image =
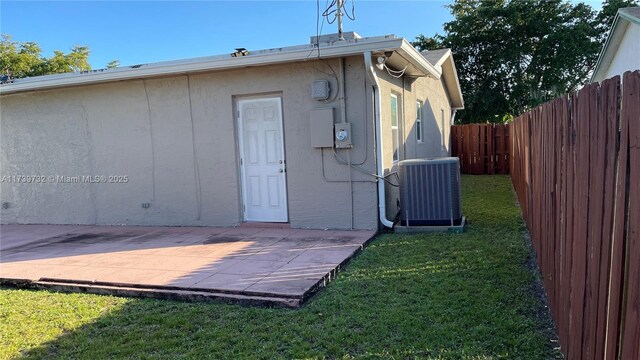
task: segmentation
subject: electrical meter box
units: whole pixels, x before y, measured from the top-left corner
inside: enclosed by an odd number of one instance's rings
[[[332,147],[334,146],[334,113],[333,108],[325,108],[321,109],[310,110],[310,136],[311,146],[315,148]]]
[[[351,123],[336,123],[334,126],[334,131],[335,139],[334,137],[335,144],[335,148],[340,149],[348,148],[352,148],[352,138]]]

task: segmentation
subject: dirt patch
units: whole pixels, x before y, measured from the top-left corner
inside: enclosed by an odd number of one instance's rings
[[[71,243],[78,244],[95,244],[99,242],[106,242],[121,241],[129,238],[136,235],[130,234],[93,233],[86,233],[84,234],[68,234],[61,236],[54,237],[47,239],[43,240],[44,243],[55,244],[67,244]]]
[[[78,234],[80,235],[71,236],[67,236],[58,241],[53,241],[51,242],[64,244],[65,243],[77,243],[75,242],[84,243],[94,243],[95,238],[99,238],[105,236],[102,234]]]
[[[550,309],[546,292],[545,293],[543,278],[536,260],[535,250],[528,230],[525,224],[523,236],[527,250],[527,257],[524,264],[525,268],[533,275],[533,280],[525,290],[535,301],[535,305],[530,308],[526,315],[536,319],[541,326],[545,338],[549,339],[548,352],[551,359],[565,359],[561,351],[556,325],[553,319]],[[517,208],[522,209],[517,199],[517,195],[513,187],[511,189]],[[521,220],[524,223],[522,212],[520,213]]]
[[[357,238],[353,236],[342,236],[338,237],[329,237],[324,240],[328,243],[341,245],[350,244]]]
[[[224,243],[237,242],[242,240],[245,238],[238,236],[230,236],[210,235],[204,242],[203,240],[203,244],[215,244]]]
[[[68,233],[66,234],[60,235],[30,243],[6,249],[3,249],[3,253],[8,254],[34,250],[42,248],[65,244],[95,244],[101,242],[109,242],[125,240],[135,235],[129,234],[120,234],[98,233],[72,234]]]
[[[528,251],[528,255],[524,265],[533,276],[533,280],[529,286],[525,290],[528,294],[536,300],[535,305],[531,307],[527,315],[535,318],[542,327],[543,334],[546,338],[550,339],[549,344],[549,354],[551,354],[553,359],[562,359],[564,358],[560,350],[559,338],[557,333],[556,326],[551,313],[546,293],[544,287],[543,279],[537,264],[534,250],[530,235],[526,229],[523,237]]]

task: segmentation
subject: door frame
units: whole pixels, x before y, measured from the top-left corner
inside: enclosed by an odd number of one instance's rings
[[[284,118],[282,102],[282,95],[270,94],[264,95],[251,95],[234,98],[234,102],[236,114],[235,118],[236,120],[238,155],[237,162],[240,178],[240,202],[241,222],[262,222],[285,223],[289,223],[288,190],[285,146],[284,123]],[[271,221],[247,219],[247,213],[246,208],[247,200],[246,181],[244,165],[244,147],[242,118],[241,103],[245,103],[255,101],[262,101],[264,100],[277,100],[278,110],[280,114],[279,128],[281,135],[281,148],[283,159],[283,165],[285,170],[283,174],[284,200],[285,214],[286,218],[282,221]]]

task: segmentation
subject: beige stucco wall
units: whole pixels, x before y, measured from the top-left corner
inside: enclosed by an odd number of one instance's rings
[[[1,200],[10,206],[1,213],[3,223],[168,225],[231,226],[242,222],[234,105],[234,99],[259,94],[282,95],[287,176],[289,219],[292,227],[348,229],[351,225],[350,189],[347,166],[337,163],[330,148],[324,151],[325,174],[323,178],[321,151],[310,146],[309,109],[334,107],[337,121],[340,113],[338,99],[328,103],[311,100],[311,82],[316,79],[329,79],[336,90],[336,82],[324,63],[312,60],[300,63],[162,78],[121,82],[1,96],[1,176],[105,176],[120,175],[129,177],[126,183],[18,184],[4,181],[1,185]],[[362,57],[354,57],[346,60],[347,84],[346,88],[347,120],[352,123],[354,147],[351,151],[351,159],[364,169],[375,170],[374,136],[371,92],[366,83]],[[372,177],[352,170],[353,186],[354,228],[373,229],[377,227],[376,187]],[[333,70],[338,72],[338,60],[330,60]],[[147,210],[142,207],[143,202],[152,204]],[[338,151],[345,158],[346,151]]]
[[[392,136],[391,125],[391,94],[395,94],[398,98],[400,117],[399,123],[400,141],[400,160],[418,158],[428,158],[449,156],[450,152],[449,140],[450,132],[451,106],[443,81],[428,77],[410,78],[394,78],[384,71],[378,71],[378,75],[381,79],[381,96],[384,160],[384,167],[387,175],[397,171],[397,164],[393,162]],[[388,219],[393,219],[399,211],[398,205],[399,195],[399,188],[386,184],[386,206]],[[416,103],[419,99],[423,104],[423,142],[419,143],[416,136]],[[387,178],[393,183],[397,183],[397,177],[392,175]]]

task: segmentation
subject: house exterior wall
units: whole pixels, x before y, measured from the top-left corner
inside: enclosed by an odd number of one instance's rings
[[[630,22],[623,36],[610,64],[605,72],[604,79],[610,78],[616,75],[622,76],[625,72],[640,69],[640,59],[638,55],[640,52],[640,25]]]
[[[325,228],[346,229],[351,227],[351,192],[353,196],[353,226],[358,229],[375,229],[377,225],[377,204],[376,187],[373,177],[352,170],[352,185],[348,181],[348,167],[338,162],[330,148],[322,150],[310,147],[309,111],[316,108],[334,107],[336,122],[340,119],[339,100],[332,95],[338,84],[325,62],[311,60],[306,62],[142,80],[137,80],[2,96],[1,121],[1,200],[9,205],[1,213],[3,223],[211,226],[231,226],[239,224],[242,220],[235,109],[235,100],[247,96],[265,95],[282,97],[289,217],[290,225],[295,228]],[[362,57],[346,58],[346,120],[352,123],[354,149],[350,150],[351,161],[366,169],[375,170],[373,103],[370,90],[367,86]],[[57,177],[96,176],[126,176],[128,181],[119,183],[50,183],[49,176]],[[332,101],[325,103],[311,99],[311,82],[317,78],[331,81]],[[15,183],[10,176],[44,176],[48,183]],[[339,69],[337,60],[326,60],[337,74]],[[340,150],[337,154],[346,158],[346,151]]]
[[[397,163],[393,162],[393,156],[391,122],[391,94],[395,94],[398,98],[401,117],[399,129],[400,137],[400,160],[419,158],[428,158],[450,156],[450,147],[449,143],[451,110],[450,102],[443,81],[428,77],[410,78],[395,78],[382,71],[378,71],[381,81],[381,95],[384,160],[385,174],[389,175],[397,171]],[[399,189],[387,183],[385,188],[387,219],[394,219],[398,212]],[[416,101],[421,101],[423,105],[423,142],[417,142],[416,111]],[[397,177],[392,175],[387,178],[392,182],[397,183]]]

